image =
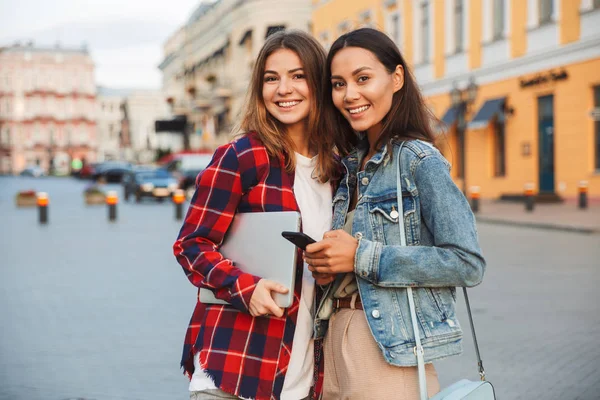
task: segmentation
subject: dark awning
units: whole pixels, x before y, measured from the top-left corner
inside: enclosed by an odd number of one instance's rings
[[[249,29],[244,33],[239,42],[239,44],[240,46],[244,44],[246,41],[252,37],[252,29]]]
[[[496,116],[503,117],[506,97],[492,99],[486,101],[478,111],[474,117],[468,125],[468,127],[472,129],[476,129],[483,128],[487,126],[490,120]]]
[[[187,117],[184,115],[179,115],[169,120],[155,120],[155,132],[175,132],[184,133],[187,122]]]
[[[451,106],[446,112],[442,118],[441,121],[447,125],[450,126],[454,124],[457,120],[459,108],[459,106]]]

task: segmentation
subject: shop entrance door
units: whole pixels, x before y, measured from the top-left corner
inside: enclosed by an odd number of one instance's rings
[[[555,193],[554,164],[554,125],[553,102],[553,95],[538,97],[538,123],[539,145],[539,193]]]

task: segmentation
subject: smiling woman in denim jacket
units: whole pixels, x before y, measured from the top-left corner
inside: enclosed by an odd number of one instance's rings
[[[462,332],[455,313],[456,286],[477,286],[481,281],[486,267],[478,242],[474,217],[464,196],[451,179],[448,162],[433,145],[434,137],[430,125],[432,119],[406,63],[395,44],[384,34],[374,29],[364,28],[342,35],[331,47],[328,58],[333,103],[339,111],[339,123],[343,128],[358,132],[360,143],[354,152],[342,160],[347,172],[333,200],[333,230],[324,234],[324,239],[307,247],[305,258],[318,283],[327,286],[316,311],[315,338],[325,337],[324,346],[325,378],[323,397],[329,399],[418,399],[418,379],[414,349],[415,342],[405,287],[416,287],[414,297],[425,359],[429,396],[439,392],[439,385],[432,361],[462,353]],[[401,173],[402,215],[398,212],[397,173]],[[403,218],[407,246],[400,246],[399,218]]]

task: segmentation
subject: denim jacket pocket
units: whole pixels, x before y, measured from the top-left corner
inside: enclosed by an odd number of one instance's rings
[[[400,245],[400,234],[398,220],[400,216],[396,196],[378,200],[369,201],[369,210],[375,240],[388,245]],[[404,227],[406,235],[407,245],[413,245],[418,244],[420,239],[419,230],[417,206],[417,201],[410,193],[403,193],[402,201],[404,216]]]
[[[442,307],[436,299],[434,294],[430,288],[420,288],[415,291],[417,315],[425,336],[426,338],[432,336],[434,328],[439,324],[445,321],[446,317]]]
[[[380,200],[371,201],[368,203],[368,207],[373,235],[373,240],[386,244],[395,244],[399,238],[398,221],[400,216],[398,210],[396,196],[387,198],[384,198]]]

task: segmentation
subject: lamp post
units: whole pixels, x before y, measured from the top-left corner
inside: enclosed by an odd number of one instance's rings
[[[49,165],[48,170],[48,175],[53,175],[55,170],[54,161],[54,133],[53,129],[50,129],[50,134],[48,152]]]
[[[466,117],[477,96],[478,87],[472,76],[466,88],[462,89],[458,88],[457,82],[454,82],[453,88],[450,92],[452,106],[456,109],[457,117],[456,116],[457,122],[456,131],[461,155],[460,158],[460,163],[459,176],[462,177],[462,190],[465,195],[467,194],[466,161],[466,132],[467,124]]]

